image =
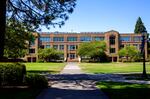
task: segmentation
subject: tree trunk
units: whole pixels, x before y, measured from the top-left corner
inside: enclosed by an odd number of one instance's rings
[[[6,0],[0,0],[0,60],[4,59],[3,58],[4,52],[4,46],[5,34],[6,30],[5,32],[6,26]]]

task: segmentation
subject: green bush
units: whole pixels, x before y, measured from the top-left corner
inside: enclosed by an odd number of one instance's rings
[[[44,88],[48,87],[48,81],[45,76],[38,74],[32,73],[30,73],[26,75],[25,81],[28,86],[34,88]]]
[[[26,68],[24,64],[14,63],[1,63],[0,66],[0,85],[14,85],[23,84],[23,80],[26,73]]]

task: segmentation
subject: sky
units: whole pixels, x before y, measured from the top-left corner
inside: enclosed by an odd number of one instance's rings
[[[60,27],[62,28],[56,27],[55,28],[51,27],[50,30],[49,30],[43,27],[42,30],[42,32],[53,32],[57,31],[62,32],[104,32],[112,30],[115,30],[119,32],[120,33],[133,33],[134,31],[135,25],[138,17],[142,17],[141,18],[148,32],[150,33],[150,0],[77,0],[77,4],[75,8],[73,13],[69,15],[69,20],[66,21],[64,26]]]

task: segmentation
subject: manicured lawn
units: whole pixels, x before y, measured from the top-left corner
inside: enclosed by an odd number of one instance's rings
[[[36,99],[36,97],[41,91],[41,89],[36,89],[22,88],[1,88],[0,91],[0,99]]]
[[[98,84],[97,82],[97,87],[101,89],[110,99],[150,99],[150,85],[138,84],[121,83],[114,82],[99,82]]]
[[[40,73],[44,73],[48,72],[49,73],[58,73],[62,70],[65,65],[65,63],[24,63],[26,66],[27,72]]]
[[[79,65],[82,69],[84,71],[88,73],[125,73],[138,72],[142,72],[143,68],[142,70],[143,66],[141,61],[141,63],[137,62],[139,63],[80,63]],[[147,71],[148,72],[150,72],[150,63],[146,63]]]

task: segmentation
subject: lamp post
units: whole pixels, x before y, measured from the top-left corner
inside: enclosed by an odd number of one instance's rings
[[[146,33],[144,31],[142,34],[142,39],[141,52],[143,59],[143,69],[142,78],[147,78],[146,68],[145,59],[145,47]]]

